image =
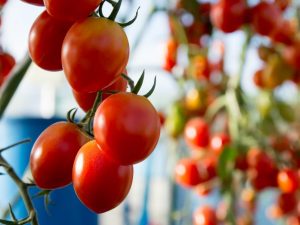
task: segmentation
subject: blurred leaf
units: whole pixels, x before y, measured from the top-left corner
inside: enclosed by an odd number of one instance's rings
[[[228,182],[229,181],[232,174],[235,163],[235,160],[237,156],[237,152],[236,149],[230,147],[226,147],[222,152],[219,158],[218,164],[217,166],[217,170],[219,178],[224,182]]]

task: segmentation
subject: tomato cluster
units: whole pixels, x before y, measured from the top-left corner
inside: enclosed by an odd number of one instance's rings
[[[103,16],[102,9],[103,3],[99,0],[80,1],[73,4],[68,0],[49,0],[44,1],[46,9],[36,20],[32,26],[29,36],[29,49],[32,60],[43,69],[51,71],[63,70],[69,83],[72,88],[75,99],[86,114],[84,118],[78,122],[75,118],[76,111],[70,110],[67,122],[58,122],[45,129],[36,141],[31,151],[30,164],[33,177],[37,187],[50,190],[63,187],[72,182],[77,196],[88,208],[97,213],[102,213],[112,209],[121,203],[129,192],[133,178],[133,165],[146,159],[153,151],[158,141],[160,134],[160,117],[151,103],[147,98],[153,91],[155,86],[144,96],[139,96],[138,92],[142,85],[144,73],[136,85],[127,75],[126,67],[129,56],[129,46],[127,37],[122,27],[114,19],[120,7],[121,1],[115,4],[108,1],[113,7],[111,15],[107,18]],[[127,84],[131,87],[131,92],[126,92]],[[94,11],[99,6],[98,10]]]

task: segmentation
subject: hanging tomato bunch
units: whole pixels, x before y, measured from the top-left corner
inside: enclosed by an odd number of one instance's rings
[[[266,190],[275,189],[279,192],[275,205],[266,210],[269,217],[283,220],[287,225],[296,225],[300,223],[300,213],[298,208],[299,194],[299,157],[300,147],[299,119],[296,114],[300,103],[297,98],[292,101],[288,101],[279,96],[277,91],[288,84],[299,93],[299,33],[298,28],[299,20],[295,11],[288,16],[284,13],[291,8],[291,0],[258,1],[256,5],[244,0],[218,0],[213,3],[179,0],[175,7],[170,7],[169,12],[170,39],[167,43],[164,67],[180,85],[182,95],[165,114],[164,128],[176,143],[184,142],[188,151],[181,149],[182,145],[178,144],[178,154],[183,155],[175,167],[175,179],[178,184],[193,191],[201,196],[207,195],[213,190],[219,190],[223,196],[217,207],[201,206],[194,212],[193,225],[234,224],[256,224],[255,215],[260,193]],[[251,60],[247,54],[248,48],[255,49],[262,63],[262,67],[253,76],[253,82],[257,87],[257,97],[250,96],[241,83],[244,78],[246,64]],[[222,37],[236,31],[242,32],[244,43],[241,49],[241,62],[226,58],[227,49]],[[228,64],[240,64],[238,74],[229,74],[224,66]],[[188,65],[179,60],[180,53],[188,58]],[[191,32],[196,25],[198,32]],[[187,51],[183,52],[184,47]]]
[[[129,192],[133,178],[133,165],[146,159],[153,151],[158,141],[160,134],[160,119],[158,113],[148,99],[154,90],[156,81],[150,91],[144,95],[138,95],[144,79],[144,72],[136,84],[127,75],[126,67],[129,56],[129,43],[123,28],[133,23],[137,16],[132,20],[126,23],[119,23],[115,20],[121,5],[121,0],[117,2],[96,0],[80,1],[74,4],[69,1],[48,0],[44,1],[46,9],[36,20],[33,24],[29,34],[29,50],[31,58],[37,65],[46,70],[53,71],[63,70],[72,89],[75,99],[79,105],[86,113],[85,117],[79,121],[75,119],[76,110],[69,110],[67,121],[58,122],[46,128],[36,141],[32,149],[30,159],[30,166],[35,183],[40,188],[50,190],[63,187],[72,183],[78,197],[88,208],[97,213],[102,213],[112,209],[121,203]],[[113,6],[111,14],[107,18],[103,14],[103,5],[107,2]],[[40,2],[29,2],[40,6]],[[128,84],[131,92],[126,92]]]

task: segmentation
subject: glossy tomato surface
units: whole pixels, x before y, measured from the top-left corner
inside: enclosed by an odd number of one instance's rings
[[[64,39],[67,32],[70,28],[73,23],[59,20],[51,16],[45,10],[35,21],[32,26],[29,35],[29,52],[32,59],[37,65],[46,70],[53,71],[57,71],[62,70],[61,55],[62,44]]]
[[[33,5],[40,6],[44,6],[44,1],[42,0],[20,0],[22,1]]]
[[[281,191],[285,193],[293,193],[297,191],[299,187],[299,176],[297,171],[295,170],[290,169],[287,169],[280,171],[277,176],[277,180],[278,186]]]
[[[175,179],[178,184],[188,187],[196,186],[202,182],[202,180],[199,173],[198,167],[199,163],[196,160],[188,158],[183,158],[185,159],[181,159],[177,164],[175,168]]]
[[[147,98],[130,93],[119,93],[110,96],[99,106],[96,112],[94,120],[94,133],[96,141],[109,156],[121,164],[127,165],[137,163],[143,160],[152,153],[158,141],[160,133],[160,120],[157,112],[153,106]]]
[[[13,68],[15,66],[16,62],[14,58],[14,57],[7,53],[3,52],[1,53],[0,54],[0,86],[6,80],[9,74]]]
[[[73,90],[73,95],[76,101],[80,107],[82,109],[86,112],[90,109],[91,109],[94,103],[95,99],[97,95],[97,92],[89,93],[75,92],[77,91]],[[119,77],[114,83],[103,89],[105,91],[117,91],[122,92],[126,91],[127,87],[127,80],[121,77]],[[102,98],[102,100],[105,100],[108,96],[112,95],[109,93],[103,93]]]
[[[98,91],[104,88],[112,82],[117,77],[121,75],[125,68],[128,61],[129,53],[129,45],[127,37],[123,29],[116,23],[110,20],[103,18],[96,18],[90,17],[74,24],[68,32],[63,43],[62,54],[62,62],[64,71],[71,86],[75,91],[89,93]]]
[[[89,141],[89,138],[83,133],[80,130],[76,125],[68,122],[57,122],[46,129],[42,132],[36,141],[32,149],[30,157],[30,164],[32,175],[37,186],[44,189],[55,189],[69,184],[72,180],[72,171],[73,163],[77,153],[83,144]]]
[[[76,3],[72,0],[44,0],[44,3],[49,14],[58,19],[72,21],[76,21],[82,19],[84,19],[90,15],[97,7],[100,4],[101,0],[76,0]]]
[[[73,182],[74,188],[78,197],[88,208],[97,213],[102,213],[114,208],[124,200],[130,189],[133,177],[133,165],[125,166],[119,165],[107,157],[99,147],[95,141],[90,141],[81,148],[76,157],[73,168]]]
[[[197,208],[193,215],[193,225],[217,225],[217,219],[216,214],[214,209],[209,206],[202,206],[198,208]]]

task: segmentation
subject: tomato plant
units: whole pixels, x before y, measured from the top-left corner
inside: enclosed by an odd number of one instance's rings
[[[95,92],[102,89],[111,83],[116,77],[121,75],[125,68],[129,57],[129,46],[126,34],[122,28],[116,23],[108,19],[90,17],[74,24],[68,32],[63,42],[62,55],[62,65],[67,78],[72,88],[78,92],[87,92],[85,93]]]
[[[30,157],[30,166],[34,180],[37,186],[44,189],[53,189],[65,186],[72,182],[72,171],[73,163],[77,153],[83,144],[84,145],[90,138],[85,134],[74,124],[67,122],[59,122],[50,126],[45,130],[41,134],[36,141],[32,149]]]
[[[108,158],[95,141],[90,141],[80,148],[75,160],[73,170],[73,182],[74,188],[78,197],[88,208],[97,213],[102,213],[112,209],[121,203],[127,195],[131,187],[133,176],[133,166],[131,165],[126,166],[120,165]]]
[[[110,96],[100,104],[95,115],[94,122],[94,134],[97,142],[103,151],[113,159],[122,164],[127,165],[137,163],[143,160],[152,153],[158,141],[160,133],[160,120],[157,112],[147,98],[130,93],[119,93]]]

